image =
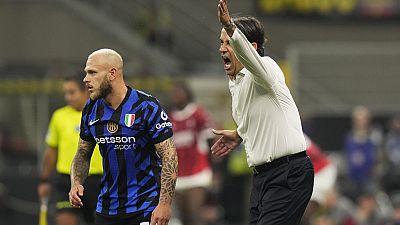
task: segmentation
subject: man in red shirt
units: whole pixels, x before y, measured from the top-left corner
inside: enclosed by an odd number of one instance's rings
[[[327,155],[323,153],[318,145],[312,141],[309,137],[305,135],[306,142],[308,147],[307,148],[307,154],[310,158],[313,164],[314,168],[314,187],[313,192],[311,197],[311,201],[314,201],[324,206],[327,196],[333,189],[336,181],[337,169],[336,167],[327,156]]]
[[[325,216],[314,218],[321,207],[324,208],[330,208],[333,200],[332,199],[336,193],[334,188],[336,180],[337,170],[336,165],[328,158],[326,154],[322,152],[319,146],[315,143],[306,135],[304,135],[306,141],[307,147],[306,151],[312,162],[314,167],[314,186],[311,198],[309,203],[305,211],[301,224],[309,224],[310,220],[314,220],[315,224],[332,222],[330,218]],[[342,223],[348,225],[353,225],[349,219],[347,223],[347,218]],[[343,218],[339,218],[341,222]]]
[[[212,181],[212,173],[209,162],[209,148],[208,141],[213,137],[211,129],[212,123],[207,112],[200,106],[193,102],[193,96],[187,85],[183,83],[176,83],[172,89],[171,94],[171,98],[173,107],[169,117],[173,125],[174,138],[177,150],[179,163],[178,176],[176,187],[176,199],[180,217],[184,225],[200,225],[204,224],[201,217],[201,209],[204,205],[206,196],[206,192]]]

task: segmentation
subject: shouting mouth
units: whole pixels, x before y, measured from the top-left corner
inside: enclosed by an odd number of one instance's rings
[[[225,70],[229,70],[231,66],[231,64],[232,64],[230,59],[227,57],[229,56],[223,55],[221,56],[224,63],[224,68]]]

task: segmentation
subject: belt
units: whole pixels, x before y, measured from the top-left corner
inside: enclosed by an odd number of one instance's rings
[[[277,167],[281,165],[289,162],[295,159],[302,158],[307,156],[306,151],[304,151],[290,155],[285,156],[274,160],[270,162],[256,166],[251,167],[253,168],[254,174],[258,174]]]

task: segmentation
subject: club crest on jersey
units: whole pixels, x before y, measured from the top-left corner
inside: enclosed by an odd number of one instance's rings
[[[134,123],[135,118],[135,114],[125,114],[125,124],[127,127],[131,127]]]
[[[118,124],[114,122],[110,121],[111,122],[108,122],[107,126],[107,130],[109,133],[113,133],[117,132],[118,128]]]

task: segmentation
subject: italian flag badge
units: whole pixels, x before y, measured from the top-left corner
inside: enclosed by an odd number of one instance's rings
[[[135,114],[125,114],[125,121],[124,119],[125,124],[127,127],[131,127],[134,123],[135,118]]]

